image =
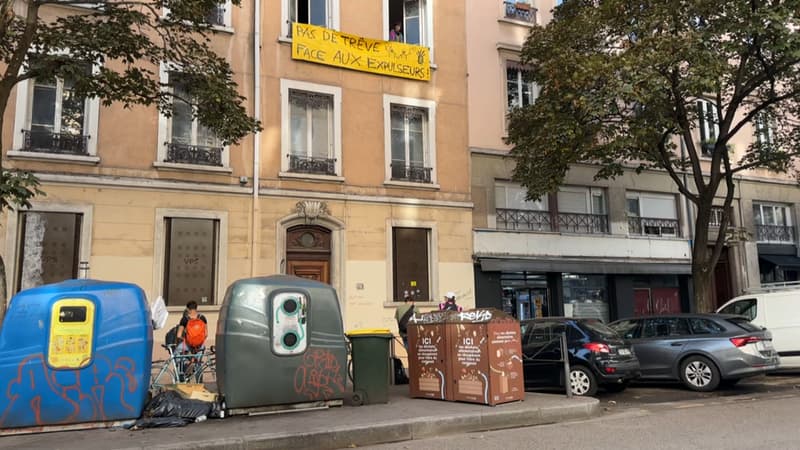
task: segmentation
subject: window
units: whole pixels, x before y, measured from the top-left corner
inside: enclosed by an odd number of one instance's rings
[[[434,101],[407,99],[391,96],[384,96],[384,107],[387,145],[388,171],[387,176],[388,180],[418,183],[436,183],[435,164],[435,105]]]
[[[99,103],[97,98],[78,97],[74,90],[74,80],[69,78],[52,77],[25,80],[19,83],[15,118],[17,131],[14,135],[13,149],[43,154],[68,155],[72,157],[93,157],[96,153],[97,118],[99,109]],[[85,66],[86,75],[90,75],[95,68],[88,62]],[[16,156],[13,151],[9,156]]]
[[[159,121],[159,148],[158,159],[160,163],[189,165],[199,168],[227,167],[229,158],[228,153],[222,141],[215,134],[211,129],[202,124],[195,118],[196,106],[192,104],[193,99],[187,88],[191,82],[190,75],[186,74],[167,64],[161,64],[161,83],[167,85],[173,94],[171,116],[161,115]]]
[[[633,192],[628,192],[626,196],[629,233],[633,234],[655,236],[678,236],[680,231],[677,216],[677,203],[674,195]]]
[[[505,18],[530,23],[536,23],[536,16],[537,10],[531,3],[532,0],[506,0],[502,2],[505,10]]]
[[[213,27],[217,28],[230,29],[232,26],[231,12],[233,8],[230,0],[220,0],[217,4],[211,7],[208,12],[205,22]],[[166,17],[170,15],[170,9],[165,6],[162,10],[163,16]]]
[[[722,222],[722,218],[724,210],[723,207],[713,206],[710,212],[709,225],[711,227],[717,228],[721,226]],[[730,220],[729,223],[730,226]]]
[[[696,318],[690,318],[689,322],[693,334],[717,334],[725,332],[725,328],[713,321],[708,319]]]
[[[713,151],[714,146],[719,135],[719,118],[715,104],[707,100],[697,100],[698,127],[700,134],[700,143],[703,156],[704,155],[710,156]]]
[[[515,62],[509,61],[506,64],[506,79],[507,109],[510,110],[514,108],[527,106],[533,104],[539,94],[540,90],[538,86],[533,82],[526,79],[529,76],[527,68]]]
[[[19,213],[20,233],[17,270],[17,291],[22,290],[46,284],[77,278],[80,246],[82,219],[83,214],[71,213],[28,211]]]
[[[774,144],[774,126],[768,115],[764,113],[756,115],[754,122],[756,143],[763,148],[767,150],[771,149]]]
[[[592,318],[607,322],[609,318],[609,313],[607,293],[607,277],[603,275],[595,275],[562,273],[562,285],[564,304],[564,315],[568,317],[583,318]]]
[[[634,339],[638,337],[640,328],[640,321],[634,320],[623,320],[609,325],[618,335],[624,339]]]
[[[792,225],[791,216],[789,208],[785,205],[758,203],[753,203],[754,222],[756,227],[757,242],[794,243],[794,229]]]
[[[526,210],[548,211],[548,196],[543,196],[537,200],[526,200],[527,193],[526,188],[512,183],[496,182],[495,187],[495,208]]]
[[[386,22],[384,40],[396,40],[410,44],[425,46],[432,49],[432,12],[430,8],[431,0],[385,0]],[[399,33],[395,26],[400,25]]]
[[[283,102],[282,115],[282,157],[282,173],[309,174],[333,176],[340,174],[340,154],[341,88],[286,80],[281,80],[281,89]]]
[[[523,187],[512,183],[496,182],[495,187],[495,217],[497,229],[525,230],[534,231],[553,231],[552,217],[549,211],[548,196],[543,196],[536,200],[526,200],[527,190]]]
[[[729,304],[719,311],[718,313],[738,315],[746,317],[752,321],[757,317],[757,299],[743,299]]]
[[[284,36],[291,37],[291,24],[295,22],[321,26],[333,29],[339,29],[338,18],[339,0],[284,0]]]
[[[606,204],[604,190],[599,188],[579,187],[564,186],[559,189],[557,196],[559,231],[566,232],[593,233],[608,233],[608,220],[606,214]]]
[[[687,336],[691,334],[690,328],[687,320],[683,318],[657,318],[653,319],[648,319],[644,321],[644,326],[642,332],[642,338],[667,337],[676,337]]]
[[[392,227],[393,276],[393,287],[394,301],[402,301],[405,292],[412,292],[418,300],[431,301],[430,284],[430,260],[429,255],[431,230],[426,228]]]
[[[201,305],[214,304],[216,287],[217,271],[219,221],[210,219],[186,218],[169,217],[165,219],[165,247],[164,283],[163,290],[166,304],[170,306],[181,306],[192,300]]]

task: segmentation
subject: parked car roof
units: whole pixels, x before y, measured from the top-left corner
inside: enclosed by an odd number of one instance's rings
[[[616,322],[624,320],[638,320],[645,319],[668,318],[678,317],[679,318],[719,318],[723,319],[734,318],[741,318],[741,315],[710,313],[676,313],[674,314],[650,315],[621,318],[612,322]]]

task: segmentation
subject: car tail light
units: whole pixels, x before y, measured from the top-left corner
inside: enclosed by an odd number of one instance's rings
[[[610,353],[610,349],[607,344],[601,343],[590,342],[583,345],[584,348],[589,350],[593,353]]]
[[[608,374],[613,374],[616,372],[616,368],[614,367],[607,367],[603,370]]]
[[[737,347],[741,347],[748,344],[755,343],[761,341],[761,338],[753,336],[749,336],[747,337],[738,337],[730,338],[730,341]]]

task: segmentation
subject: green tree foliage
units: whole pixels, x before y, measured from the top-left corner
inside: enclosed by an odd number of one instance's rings
[[[159,63],[170,63],[181,72],[186,98],[181,99],[194,106],[194,116],[227,144],[235,144],[243,137],[258,130],[260,126],[246,111],[227,61],[215,53],[210,44],[211,25],[206,20],[218,2],[213,0],[114,0],[93,2],[85,0],[4,0],[0,6],[0,112],[6,111],[13,87],[23,80],[60,78],[74,80],[74,95],[81,97],[97,97],[105,107],[116,102],[127,108],[135,106],[155,106],[162,114],[170,115],[173,97],[170,90],[159,80]],[[38,181],[32,174],[3,168],[0,163],[0,212],[6,208],[29,207],[30,198],[40,193]],[[0,258],[0,316],[6,301],[5,269]],[[86,70],[93,64],[100,70]],[[0,113],[0,129],[3,129],[3,117]],[[237,7],[241,0],[232,0]]]
[[[542,87],[541,95],[532,106],[514,110],[510,115],[509,140],[516,163],[514,178],[527,188],[530,199],[558,189],[572,163],[596,164],[598,179],[614,178],[627,169],[661,171],[669,175],[681,193],[695,205],[696,217],[692,259],[696,309],[711,311],[711,274],[723,248],[734,191],[734,175],[757,167],[795,175],[800,136],[797,120],[800,115],[800,36],[797,23],[800,0],[759,0],[743,1],[691,0],[628,1],[624,0],[567,0],[555,12],[553,22],[533,29],[524,45],[521,59],[532,67],[532,79]],[[750,133],[755,122],[769,123],[774,133],[769,142],[755,142],[745,148],[732,148],[729,144],[733,136]],[[699,99],[709,100],[713,108],[701,114],[719,127],[715,137],[705,142],[705,154],[698,141]],[[709,243],[708,225],[714,199],[725,199],[719,238]]]

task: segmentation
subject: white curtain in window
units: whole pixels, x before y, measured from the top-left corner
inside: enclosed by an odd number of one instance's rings
[[[677,214],[675,201],[674,197],[650,196],[646,196],[642,195],[640,199],[641,216],[651,218],[677,219]]]

